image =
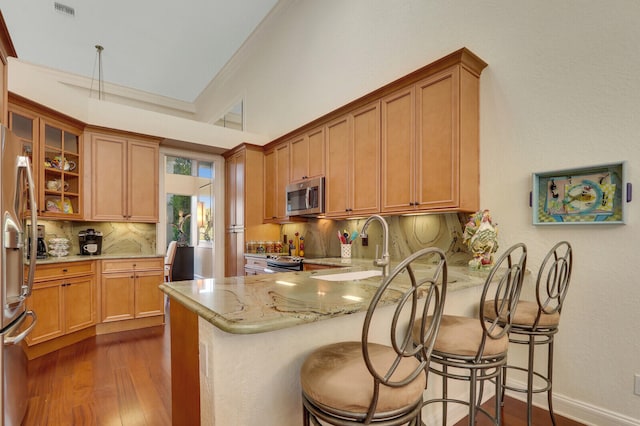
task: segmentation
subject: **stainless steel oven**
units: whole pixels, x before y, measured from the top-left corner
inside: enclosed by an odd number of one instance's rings
[[[316,178],[308,179],[304,181],[287,185],[286,190],[286,194],[287,216],[317,215],[324,213],[324,177]]]

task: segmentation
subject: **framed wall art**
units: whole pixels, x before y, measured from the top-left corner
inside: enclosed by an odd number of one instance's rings
[[[533,225],[582,224],[625,224],[625,204],[631,201],[631,183],[626,183],[625,162],[594,166],[539,173],[533,173],[533,188],[530,201],[533,212]]]

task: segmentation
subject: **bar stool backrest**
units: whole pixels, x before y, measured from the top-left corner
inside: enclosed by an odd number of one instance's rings
[[[572,247],[568,241],[561,241],[554,246],[547,254],[542,263],[538,273],[536,288],[536,296],[539,309],[533,328],[536,329],[539,321],[542,314],[552,314],[556,313],[560,314],[562,309],[564,300],[566,296],[571,278],[573,259]]]
[[[523,243],[517,243],[502,254],[486,278],[480,302],[479,318],[484,331],[484,336],[476,356],[477,362],[481,359],[487,339],[488,338],[496,340],[501,338],[510,331],[513,314],[520,296],[526,266],[527,250]],[[487,319],[484,313],[485,303],[492,299],[493,308],[497,314],[493,320]]]
[[[369,421],[375,412],[379,386],[400,387],[412,382],[419,374],[426,374],[443,313],[447,282],[447,266],[444,252],[437,248],[429,247],[414,253],[401,262],[383,281],[370,303],[364,322],[362,333],[362,349],[365,362],[374,380],[374,396],[368,415]],[[397,304],[389,330],[390,342],[397,356],[386,365],[374,364],[369,354],[370,332],[376,312],[389,292],[396,293],[403,291]],[[413,371],[402,374],[398,368],[402,359],[416,356],[420,363]],[[414,343],[411,332],[414,325],[420,321],[421,341]],[[419,266],[415,265],[420,260]]]

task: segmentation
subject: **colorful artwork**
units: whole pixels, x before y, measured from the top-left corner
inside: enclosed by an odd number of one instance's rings
[[[557,223],[565,223],[622,222],[622,163],[594,168],[589,168],[542,174],[534,174],[534,189],[538,189],[537,194],[537,209],[534,213],[534,224]]]

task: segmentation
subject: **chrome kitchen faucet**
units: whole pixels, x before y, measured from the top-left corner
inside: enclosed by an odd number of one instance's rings
[[[365,222],[360,233],[360,235],[363,239],[367,237],[366,231],[370,223],[374,220],[379,221],[383,229],[383,247],[382,258],[377,258],[377,251],[376,254],[376,259],[374,259],[373,263],[375,266],[382,267],[382,276],[385,277],[389,275],[390,263],[390,259],[388,246],[389,236],[389,230],[388,225],[385,219],[379,215],[371,215]]]

